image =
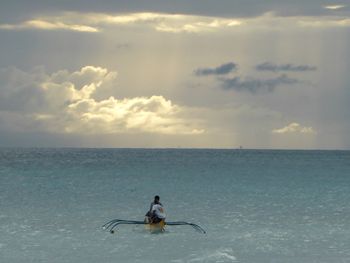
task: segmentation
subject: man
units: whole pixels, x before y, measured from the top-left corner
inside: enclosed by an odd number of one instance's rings
[[[162,206],[162,204],[160,202],[160,198],[157,194],[154,198],[154,201],[151,203],[149,211],[152,211],[153,204],[154,205],[158,204]]]
[[[157,194],[154,198],[154,201],[151,203],[149,211],[146,213],[145,218],[145,222],[148,223],[158,223],[163,220],[164,220],[166,216],[164,210],[163,206],[160,202],[160,198]]]

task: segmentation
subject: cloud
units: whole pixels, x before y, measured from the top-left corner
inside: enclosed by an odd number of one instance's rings
[[[59,21],[51,21],[36,19],[34,20],[30,20],[17,24],[0,24],[0,29],[13,30],[33,29],[50,30],[65,30],[83,32],[87,32],[94,33],[99,31],[99,29],[98,28],[86,25],[76,24],[69,24]]]
[[[0,110],[21,111],[30,112],[53,111],[61,110],[74,101],[89,98],[95,95],[98,91],[113,85],[117,76],[117,72],[108,72],[108,70],[100,67],[86,66],[75,72],[69,72],[65,70],[58,71],[49,75],[45,73],[44,68],[38,67],[29,72],[25,72],[15,68],[6,68],[0,69]]]
[[[303,65],[283,64],[279,65],[268,62],[263,62],[265,63],[259,64],[256,66],[256,70],[261,71],[270,71],[274,72],[285,71],[297,72],[314,71],[318,69],[315,66]]]
[[[200,68],[193,71],[196,76],[215,76],[217,81],[219,81],[222,88],[226,90],[235,90],[239,92],[262,93],[266,93],[273,92],[276,87],[284,85],[295,85],[303,82],[298,79],[288,77],[285,73],[277,77],[268,79],[262,79],[251,77],[243,78],[239,76],[233,77],[222,76],[237,70],[239,65],[231,62],[219,66],[215,68]],[[274,71],[272,72],[287,71],[297,72],[315,70],[317,68],[305,65],[297,65],[289,64],[277,65],[267,62],[255,66],[258,71]]]
[[[345,27],[350,26],[350,19],[346,16],[279,16],[272,12],[265,13],[262,15],[254,17],[220,17],[200,15],[162,13],[156,12],[148,12],[128,13],[120,14],[84,12],[60,12],[46,15],[35,16],[28,20],[18,22],[12,24],[8,23],[0,24],[0,29],[7,30],[25,30],[29,29],[46,30],[68,30],[72,31],[96,33],[112,29],[129,27],[134,28],[143,27],[143,29],[152,29],[159,32],[174,33],[210,33],[231,30],[241,30],[242,33],[248,30],[277,30],[314,28]],[[340,8],[340,6],[327,6],[334,9],[336,7]]]
[[[103,13],[89,13],[65,12],[56,15],[37,17],[30,20],[24,21],[17,24],[0,24],[0,29],[13,30],[35,29],[48,30],[68,30],[84,32],[99,32],[110,26],[146,26],[162,32],[178,33],[185,32],[190,33],[207,32],[219,30],[221,28],[238,26],[242,24],[242,22],[236,19],[232,19],[213,17],[175,14],[155,13],[144,13],[114,14],[114,15]]]
[[[336,10],[341,9],[347,6],[343,5],[326,5],[328,6],[323,6],[323,8],[331,10]]]
[[[290,134],[294,133],[305,134],[316,134],[316,131],[311,127],[304,127],[299,124],[299,123],[294,122],[282,128],[278,129],[274,129],[272,132],[276,134]]]
[[[64,70],[58,71],[51,74],[46,74],[43,68],[38,68],[30,72],[24,72],[15,68],[0,69],[0,119],[6,120],[6,126],[16,130],[29,129],[33,131],[41,131],[55,133],[86,134],[146,133],[167,134],[178,134],[187,135],[205,133],[198,119],[191,117],[191,109],[177,105],[162,96],[140,97],[117,99],[112,96],[104,99],[96,99],[98,91],[115,85],[117,73],[100,67],[86,66],[75,72]]]
[[[252,93],[256,93],[261,92],[259,93],[273,92],[277,86],[286,85],[294,85],[300,83],[301,81],[297,79],[291,78],[284,74],[275,78],[267,79],[259,79],[248,77],[250,78],[242,79],[241,77],[227,78],[223,78],[219,79],[221,82],[221,87],[226,90],[235,90],[241,92],[246,91]]]
[[[69,105],[67,111],[70,116],[73,116],[73,119],[80,119],[80,123],[72,122],[65,128],[66,132],[81,133],[87,132],[94,133],[97,131],[104,133],[118,133],[123,132],[136,133],[143,132],[165,134],[199,134],[205,132],[201,129],[197,129],[189,122],[179,117],[179,113],[183,110],[182,108],[161,96],[153,96],[151,97],[139,97],[120,100],[110,97],[108,100],[98,101],[91,99],[80,100]]]
[[[346,27],[344,28],[350,27],[350,18],[346,18],[323,19],[314,19],[316,20],[308,19],[301,19],[298,21],[298,25],[301,27],[306,28],[335,28],[337,27],[342,28]]]
[[[195,70],[194,73],[196,76],[200,76],[217,75],[224,75],[236,70],[238,66],[237,65],[237,64],[230,62],[232,63],[227,63],[219,66],[215,68],[200,68]]]
[[[243,22],[238,20],[234,19],[214,18],[214,19],[206,17],[194,17],[188,16],[188,21],[184,23],[180,21],[175,22],[175,21],[161,23],[155,26],[155,28],[157,31],[173,33],[180,33],[185,32],[189,33],[210,32],[218,31],[218,30],[226,28],[239,26],[243,24]]]

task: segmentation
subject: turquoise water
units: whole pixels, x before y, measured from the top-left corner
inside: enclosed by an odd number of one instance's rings
[[[0,262],[194,262],[350,262],[350,151],[283,151],[251,150],[113,149],[0,149]],[[204,235],[187,226],[169,226],[163,234],[150,234],[141,226],[121,226],[114,235],[101,230],[101,225],[114,218],[142,220],[155,194],[160,195],[169,221],[187,221],[199,224],[208,232]]]

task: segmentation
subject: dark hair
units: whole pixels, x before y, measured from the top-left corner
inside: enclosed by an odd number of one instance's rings
[[[159,201],[160,199],[160,198],[157,194],[154,198],[154,199]]]

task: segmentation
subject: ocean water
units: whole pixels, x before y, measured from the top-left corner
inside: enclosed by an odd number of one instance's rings
[[[0,262],[19,263],[28,262],[87,263],[104,262],[246,262],[350,262],[350,151],[286,151],[252,150],[118,149],[0,149]],[[141,226],[127,225],[118,227],[114,235],[100,228],[104,223],[115,218],[135,220],[142,220],[155,194],[160,196],[167,213],[167,221],[186,221],[198,224],[206,230],[207,234],[199,233],[189,226],[168,226],[163,234],[151,234]]]

